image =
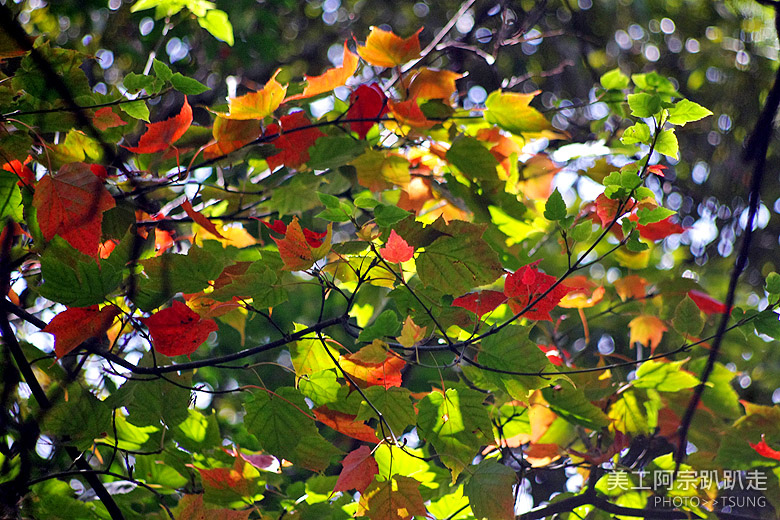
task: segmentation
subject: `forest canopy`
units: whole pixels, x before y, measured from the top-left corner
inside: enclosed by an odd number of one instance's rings
[[[165,0],[54,2],[0,1],[0,281],[1,293],[0,518],[87,519],[431,519],[776,518],[780,507],[780,277],[777,264],[780,202],[774,121],[780,101],[780,81],[776,79],[780,6],[770,0],[595,0],[420,2],[244,0]]]

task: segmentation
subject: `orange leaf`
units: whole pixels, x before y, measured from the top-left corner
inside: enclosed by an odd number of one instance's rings
[[[405,366],[405,361],[393,353],[379,348],[374,344],[364,347],[353,355],[342,356],[340,363],[343,370],[351,376],[359,386],[363,387],[367,386],[380,385],[387,389],[394,386],[400,387],[402,383],[401,369]],[[377,358],[376,354],[385,356]]]
[[[420,482],[413,478],[394,474],[391,479],[384,481],[376,481],[370,485],[360,497],[360,507],[359,514],[363,511],[369,511],[372,520],[408,520],[417,515],[426,517],[427,513],[420,491]]]
[[[61,358],[88,339],[102,335],[110,328],[116,316],[120,313],[120,309],[114,306],[108,306],[100,309],[95,305],[90,307],[80,308],[69,308],[55,316],[51,321],[42,331],[55,335],[55,351],[57,358]]]
[[[380,249],[379,251],[382,257],[387,261],[391,263],[399,263],[408,261],[414,256],[414,248],[407,243],[401,236],[397,234],[395,230],[391,230],[391,232],[385,247]]]
[[[567,285],[574,287],[572,291],[561,299],[559,306],[563,308],[573,308],[582,309],[592,307],[596,305],[602,300],[606,290],[603,286],[595,287],[596,284],[583,276],[575,276],[567,279]]]
[[[378,473],[378,466],[372,455],[370,447],[362,446],[351,452],[343,459],[342,464],[343,468],[334,487],[334,492],[347,491],[354,489],[361,493],[368,487]]]
[[[273,170],[282,165],[292,168],[296,168],[308,161],[309,157],[308,149],[324,134],[316,127],[311,127],[311,122],[302,111],[281,117],[278,124],[274,123],[268,125],[264,134],[266,136],[279,135],[270,141],[280,152],[266,158],[269,167]]]
[[[216,142],[212,143],[204,149],[204,155],[207,159],[228,154],[257,139],[262,133],[262,124],[260,120],[232,120],[217,116],[214,122],[212,130],[212,134]]]
[[[187,215],[196,223],[214,235],[220,238],[225,238],[217,229],[214,223],[199,212],[194,210],[193,206],[189,200],[185,200],[181,205]]]
[[[449,100],[456,90],[455,81],[463,77],[463,75],[452,71],[427,68],[421,68],[413,78],[408,89],[409,98],[437,99]]]
[[[606,228],[612,221],[616,219],[617,213],[621,205],[621,201],[616,199],[610,199],[603,194],[600,194],[596,200],[596,212],[601,222],[602,227]],[[626,213],[633,205],[633,198],[628,203],[623,205],[621,211],[620,216]]]
[[[146,131],[141,137],[136,147],[129,147],[125,146],[125,148],[134,153],[141,153],[146,154],[159,152],[165,150],[183,136],[192,123],[193,117],[192,110],[185,96],[183,105],[178,115],[171,117],[164,121],[149,124]]]
[[[661,341],[664,332],[668,330],[663,321],[656,317],[648,315],[640,315],[629,322],[630,336],[630,342],[632,345],[636,342],[649,347],[652,353]]]
[[[35,174],[26,164],[32,159],[29,155],[23,164],[21,161],[15,159],[3,165],[3,170],[16,174],[20,179],[17,183],[20,187],[25,185],[32,186],[35,182]]]
[[[307,269],[312,266],[314,262],[324,257],[330,249],[332,230],[332,226],[329,224],[327,233],[325,238],[319,247],[313,248],[309,243],[298,221],[297,216],[294,216],[292,221],[286,228],[285,236],[282,240],[272,237],[276,243],[281,257],[284,263],[284,270],[289,271],[298,271]]]
[[[251,496],[252,482],[244,477],[244,467],[246,463],[242,457],[235,457],[233,468],[220,468],[210,469],[196,468],[200,474],[202,482],[204,487],[219,490],[229,490],[241,496]],[[194,466],[187,464],[191,467],[195,467]]]
[[[318,421],[345,435],[358,440],[375,444],[379,442],[377,437],[373,428],[360,421],[356,421],[356,415],[352,415],[328,409],[326,406],[321,406],[313,410]]]
[[[614,282],[615,289],[623,302],[630,298],[637,299],[645,297],[646,293],[647,280],[637,275],[629,275]]]
[[[202,320],[198,314],[193,311],[183,303],[177,300],[173,302],[172,306],[156,313],[149,317],[139,319],[143,324],[147,326],[152,337],[152,341],[156,350],[166,356],[189,355],[197,349],[207,338],[210,333],[218,330],[217,323],[213,319]]]
[[[294,96],[288,97],[285,101],[307,98],[331,91],[337,87],[345,85],[346,81],[354,74],[357,69],[358,63],[358,56],[349,50],[345,40],[343,58],[341,66],[329,69],[319,76],[305,76],[307,85],[302,93]]]
[[[32,203],[38,212],[38,219],[44,238],[49,241],[58,234],[75,248],[87,255],[96,257],[100,241],[103,212],[115,206],[115,201],[103,185],[102,181],[92,173],[88,165],[81,163],[71,163],[63,166],[56,175],[43,177],[37,185]]]
[[[391,32],[372,26],[370,33],[366,40],[365,46],[358,46],[357,50],[359,55],[370,64],[382,67],[394,67],[420,57],[420,51],[419,34],[422,28],[409,38],[403,39]]]
[[[286,94],[287,86],[283,86],[275,80],[281,69],[275,72],[273,76],[261,91],[253,92],[237,97],[228,99],[229,113],[217,113],[221,118],[237,120],[262,119],[272,114],[280,106],[284,99]]]
[[[407,101],[397,102],[390,100],[388,104],[390,112],[392,113],[398,123],[410,126],[419,129],[426,129],[434,126],[437,122],[428,120],[423,113],[415,99],[412,99]]]
[[[244,511],[220,508],[221,509],[210,509],[205,507],[203,500],[203,494],[190,494],[182,496],[176,511],[176,520],[248,520],[253,509],[248,509]]]
[[[750,443],[749,444],[757,453],[764,457],[771,458],[776,460],[780,460],[780,451],[774,450],[766,443],[764,434],[761,435],[761,440],[758,444]]]
[[[93,119],[93,124],[98,130],[103,131],[112,128],[127,125],[127,123],[113,111],[111,107],[103,107],[95,112]]]

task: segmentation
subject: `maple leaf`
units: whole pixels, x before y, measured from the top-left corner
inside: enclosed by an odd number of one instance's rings
[[[664,170],[666,170],[668,166],[657,164],[656,165],[652,165],[647,167],[647,171],[648,171],[657,175],[661,177],[665,177]]]
[[[210,333],[219,330],[216,322],[212,319],[203,320],[200,316],[183,303],[177,300],[172,303],[172,306],[140,320],[149,329],[155,349],[162,354],[168,356],[189,355],[197,349],[208,337]]]
[[[463,75],[452,71],[427,68],[422,68],[415,74],[410,83],[408,89],[408,95],[410,99],[436,99],[449,100],[456,91],[455,81],[463,77]]]
[[[112,110],[112,108],[107,106],[96,111],[92,119],[94,127],[103,132],[107,129],[127,125],[127,123]]]
[[[407,316],[403,324],[401,335],[396,338],[399,343],[405,347],[410,348],[422,340],[425,336],[428,327],[421,327],[415,324],[411,316]]]
[[[421,52],[418,34],[422,31],[422,27],[411,37],[404,39],[391,32],[372,26],[364,46],[358,45],[357,50],[359,55],[367,62],[373,65],[390,68],[418,58]]]
[[[279,135],[269,141],[280,151],[266,158],[269,167],[273,170],[282,165],[292,168],[297,168],[309,160],[308,150],[318,139],[324,135],[318,128],[310,127],[311,122],[303,112],[295,112],[280,118],[279,123],[269,124],[263,135],[268,136]]]
[[[561,351],[557,347],[540,344],[537,344],[538,348],[543,351],[552,364],[556,366],[563,366],[563,360],[561,356]],[[569,357],[568,353],[564,351],[563,353],[567,358]]]
[[[649,347],[652,353],[661,341],[664,332],[668,330],[665,324],[658,317],[647,315],[640,315],[629,322],[630,336],[630,342],[632,345],[636,342]]]
[[[183,495],[176,510],[176,514],[175,518],[178,520],[248,520],[251,513],[252,509],[241,511],[221,508],[217,509],[210,509],[205,506],[202,494],[189,495]]]
[[[595,283],[585,277],[580,275],[571,277],[567,281],[567,285],[572,287],[572,291],[563,297],[558,305],[563,308],[573,308],[582,309],[592,307],[596,305],[602,300],[605,293],[605,289],[602,285],[597,287]]]
[[[366,446],[362,446],[348,454],[341,463],[343,468],[334,487],[334,492],[347,491],[354,489],[362,494],[374,479],[374,476],[378,474],[378,466],[373,456],[370,448]]]
[[[606,228],[612,221],[626,213],[634,204],[633,199],[630,199],[627,204],[623,204],[620,215],[617,215],[618,210],[621,206],[621,200],[615,199],[610,199],[603,194],[600,194],[595,201],[596,208],[596,212],[601,222],[602,227]]]
[[[103,212],[116,206],[114,199],[106,189],[100,179],[93,174],[88,165],[81,163],[70,163],[63,166],[55,176],[46,175],[38,182],[33,199],[33,205],[37,209],[39,224],[45,240],[50,240],[57,234],[82,253],[95,257],[99,247]]]
[[[332,232],[332,224],[328,224],[328,230],[323,240],[317,247],[313,247],[310,241],[312,237],[307,238],[298,221],[297,216],[294,216],[292,222],[286,227],[285,236],[282,240],[272,237],[276,243],[281,257],[284,263],[284,270],[291,271],[298,271],[307,269],[312,266],[314,262],[324,257],[330,249]]]
[[[683,233],[686,229],[671,220],[674,217],[670,216],[658,222],[645,225],[638,225],[637,227],[640,237],[650,240],[655,241],[663,239],[671,235],[676,234]]]
[[[354,354],[342,356],[340,363],[343,370],[361,387],[379,385],[385,388],[394,387],[400,387],[402,383],[402,376],[401,371],[405,365],[405,361],[394,353],[383,349],[373,343],[364,347]]]
[[[61,358],[88,339],[102,335],[110,328],[116,316],[120,313],[120,308],[113,306],[108,306],[101,309],[96,305],[82,308],[74,307],[68,308],[54,317],[42,331],[55,335],[55,353],[57,358]]]
[[[329,92],[340,86],[345,85],[346,81],[356,72],[359,61],[358,56],[349,50],[345,40],[343,57],[341,66],[329,69],[319,76],[305,76],[307,84],[302,93],[300,94],[288,97],[285,101],[309,98],[327,92]]]
[[[410,260],[414,254],[414,248],[407,243],[401,236],[397,234],[395,230],[391,230],[386,246],[379,250],[380,255],[387,261],[391,263],[401,263]]]
[[[244,476],[244,467],[246,463],[242,457],[235,457],[233,468],[219,468],[209,469],[199,468],[190,464],[186,465],[190,467],[195,467],[199,473],[204,487],[210,488],[216,490],[228,490],[239,496],[251,496],[253,484],[252,481]]]
[[[146,131],[140,138],[137,146],[133,147],[123,146],[128,150],[134,153],[150,154],[166,150],[175,142],[184,135],[189,128],[193,120],[193,115],[192,110],[185,96],[183,105],[179,113],[163,121],[149,124]]]
[[[638,299],[643,298],[646,294],[647,280],[637,275],[630,275],[623,278],[616,280],[613,284],[622,301],[625,301],[629,298]]]
[[[772,449],[765,441],[765,436],[763,433],[761,436],[761,441],[757,444],[751,443],[749,442],[750,447],[754,449],[757,453],[764,457],[775,459],[780,461],[780,451]]]
[[[693,289],[693,290],[688,291],[688,295],[694,302],[701,311],[708,315],[717,314],[722,314],[726,312],[726,305],[722,302],[713,298],[705,293],[701,291]]]
[[[214,223],[199,212],[194,210],[193,206],[189,200],[185,200],[181,205],[187,215],[196,223],[205,229],[213,235],[224,239],[224,237],[217,229]]]
[[[412,99],[406,101],[398,102],[391,100],[388,102],[389,109],[398,123],[410,126],[419,129],[426,129],[436,125],[435,121],[428,120],[420,108],[416,99]]]
[[[374,429],[363,422],[355,420],[357,416],[329,409],[325,406],[321,406],[313,410],[317,420],[337,431],[345,435],[358,440],[375,444],[379,442]]]
[[[393,475],[390,480],[380,482],[374,481],[361,496],[360,501],[361,508],[368,511],[372,520],[410,520],[414,515],[428,516],[420,491],[420,483],[416,479],[399,475]]]
[[[476,314],[480,318],[485,314],[493,311],[500,305],[507,301],[507,296],[502,292],[490,290],[472,293],[453,299],[452,306],[464,308]]]
[[[212,127],[212,134],[215,141],[205,148],[203,152],[207,159],[229,154],[230,153],[257,139],[262,133],[262,121],[254,119],[246,120],[235,120],[217,116]]]
[[[356,120],[349,123],[351,130],[357,132],[359,139],[364,139],[372,127],[377,123],[378,119],[385,115],[388,111],[387,98],[379,85],[375,83],[368,85],[360,85],[350,96],[350,106],[347,112],[347,119]]]
[[[514,273],[510,273],[506,278],[504,293],[509,298],[509,305],[513,312],[519,313],[532,301],[552,287],[557,280],[554,276],[547,275],[536,269],[537,262],[525,266]],[[543,298],[535,303],[533,307],[524,313],[523,317],[534,320],[553,321],[549,313],[560,301],[563,297],[574,289],[565,285],[559,284]]]
[[[24,163],[15,159],[3,165],[3,170],[13,173],[21,179],[17,183],[21,188],[25,185],[32,186],[35,182],[35,173],[26,165],[32,158],[28,156]]]
[[[598,447],[591,448],[587,453],[583,453],[570,449],[568,452],[582,458],[594,465],[599,465],[609,460],[624,449],[630,446],[631,440],[629,436],[618,430],[616,430],[613,442],[606,450],[603,450]]]
[[[284,99],[286,94],[287,86],[283,86],[276,81],[276,77],[282,69],[278,69],[261,91],[253,92],[237,97],[228,99],[229,113],[217,113],[218,116],[226,119],[243,120],[256,119],[260,120],[272,114],[280,106]]]

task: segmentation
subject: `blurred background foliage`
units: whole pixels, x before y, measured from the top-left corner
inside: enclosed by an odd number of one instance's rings
[[[389,2],[385,0],[218,0],[215,7],[228,14],[235,42],[231,46],[198,27],[197,18],[187,9],[157,20],[153,8],[132,12],[133,2],[127,0],[31,1],[9,2],[31,34],[45,35],[59,45],[87,52],[95,59],[84,66],[96,91],[108,92],[130,72],[142,73],[154,55],[178,71],[206,84],[213,90],[191,98],[197,121],[206,122],[211,115],[201,107],[219,105],[228,96],[262,86],[281,65],[280,81],[299,81],[304,74],[315,75],[339,62],[343,41],[364,40],[372,24],[408,37],[422,26],[421,41],[426,46],[461,9],[466,9],[430,55],[430,64],[468,73],[457,85],[463,106],[478,107],[496,87],[521,92],[543,91],[538,98],[557,128],[592,146],[546,148],[553,158],[569,161],[556,180],[568,198],[594,199],[588,175],[599,176],[599,154],[610,160],[602,145],[619,146],[618,130],[602,102],[597,104],[599,76],[617,66],[627,73],[654,71],[674,79],[683,95],[711,109],[715,115],[693,125],[680,135],[681,160],[669,164],[665,179],[651,177],[647,182],[669,208],[678,210],[689,232],[666,239],[663,254],[652,260],[663,269],[674,267],[695,280],[706,264],[705,288],[715,297],[723,299],[745,217],[748,169],[741,160],[743,143],[755,123],[777,67],[777,42],[770,10],[751,0],[499,0],[462,2],[449,0]],[[770,146],[768,178],[763,189],[759,228],[737,300],[764,308],[763,278],[769,271],[780,271],[776,253],[780,231],[780,191],[777,144]],[[780,348],[758,337],[734,332],[725,341],[722,361],[741,371],[737,380],[742,396],[759,403],[780,402]],[[318,296],[313,286],[310,302],[289,303],[274,310],[285,321],[316,320]],[[604,354],[618,353],[634,357],[625,341],[618,341],[599,329],[599,320],[591,322],[592,346]],[[155,121],[164,119],[181,105],[172,94],[151,101]],[[218,380],[218,370],[205,368],[197,375],[214,388],[229,388],[242,382]],[[246,344],[265,340],[265,325],[254,319],[246,328]],[[417,367],[409,387],[421,384],[438,377],[436,371]],[[589,275],[609,281],[617,278],[596,264]],[[229,420],[230,397],[219,397],[220,416]],[[220,334],[223,348],[241,338]]]

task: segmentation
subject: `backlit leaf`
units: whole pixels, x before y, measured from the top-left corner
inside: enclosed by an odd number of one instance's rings
[[[372,65],[383,67],[394,67],[420,57],[419,33],[422,29],[418,30],[415,34],[408,38],[404,39],[391,32],[372,26],[364,46],[358,45],[357,49],[358,53],[364,60]]]
[[[348,491],[354,489],[360,493],[362,493],[374,479],[374,476],[378,474],[378,466],[374,459],[370,448],[366,446],[361,446],[347,455],[342,462],[342,470],[335,485],[334,492],[343,491]]]
[[[693,289],[687,292],[689,298],[692,300],[701,311],[708,315],[717,314],[722,314],[726,312],[726,308],[725,304],[703,292],[695,289]]]
[[[408,243],[393,230],[391,230],[386,246],[380,249],[379,251],[382,257],[387,261],[391,263],[401,263],[410,260],[414,254],[414,248],[408,245]]]
[[[361,506],[368,511],[369,520],[408,520],[417,515],[426,516],[426,509],[420,493],[420,483],[415,479],[395,474],[391,479],[382,482],[374,481],[363,493],[360,500]]]
[[[357,132],[359,139],[365,139],[369,131],[388,110],[388,98],[377,83],[360,85],[350,96],[350,106],[347,112],[347,118],[351,120],[349,124],[351,130]]]
[[[139,319],[142,323],[148,327],[155,349],[162,354],[168,356],[189,355],[197,349],[208,337],[211,332],[215,332],[218,328],[215,321],[211,319],[202,320],[198,314],[193,311],[183,303],[177,300],[173,302],[172,306],[156,313],[149,317]]]
[[[529,319],[551,321],[550,311],[557,305],[565,295],[575,289],[563,284],[553,285],[557,280],[554,276],[548,275],[539,271],[534,265],[525,266],[514,273],[510,273],[506,278],[504,293],[509,298],[509,304],[514,313],[518,313],[543,294],[548,293],[522,315]]]
[[[464,486],[464,493],[469,499],[472,510],[477,518],[487,518],[493,520],[511,520],[515,519],[514,508],[515,498],[512,487],[517,483],[517,476],[514,470],[503,464],[498,463],[492,460],[483,460],[476,467]]]
[[[313,265],[315,261],[324,257],[330,249],[331,243],[331,224],[328,225],[328,230],[325,239],[319,247],[312,247],[308,242],[303,230],[298,222],[297,216],[294,216],[292,221],[287,227],[285,237],[282,239],[273,238],[277,245],[284,264],[284,270],[291,271],[298,271],[308,269]]]
[[[485,314],[493,311],[500,305],[507,301],[507,296],[502,292],[490,290],[472,293],[454,299],[452,303],[453,306],[464,308],[476,314],[480,318]]]
[[[674,312],[674,316],[672,320],[672,326],[677,332],[684,336],[698,337],[702,331],[704,326],[704,322],[699,307],[692,298],[686,297],[678,304]]]
[[[130,151],[134,153],[149,154],[164,151],[184,135],[191,124],[193,119],[192,110],[185,96],[183,105],[179,113],[164,121],[149,124],[146,131],[141,137],[137,146],[133,147],[124,146]]]
[[[349,50],[345,40],[343,54],[342,65],[327,70],[322,74],[318,76],[305,76],[307,84],[302,93],[288,98],[287,100],[303,99],[315,96],[324,93],[329,92],[338,87],[345,85],[346,81],[356,72],[359,61],[358,56]]]
[[[455,81],[463,77],[463,75],[452,71],[427,68],[422,68],[414,75],[408,88],[408,94],[410,99],[415,99],[419,98],[428,99],[440,99],[448,101],[456,91]]]
[[[650,315],[640,315],[629,322],[630,336],[630,344],[637,342],[649,347],[652,353],[660,342],[664,332],[668,330],[665,324],[657,317]]]
[[[111,107],[103,107],[95,112],[93,119],[93,123],[98,130],[104,131],[111,128],[127,125],[127,123],[116,114]]]
[[[347,414],[339,411],[331,410],[324,406],[322,406],[313,410],[317,420],[337,431],[349,437],[362,441],[377,444],[379,441],[375,434],[374,429],[362,422],[357,420],[355,415]]]
[[[116,316],[120,313],[120,308],[113,306],[108,306],[101,309],[96,305],[91,307],[79,308],[75,307],[69,308],[55,316],[42,331],[55,335],[55,353],[59,359],[88,339],[102,335],[110,328]]]
[[[324,135],[318,128],[311,126],[311,122],[306,116],[304,112],[297,112],[281,117],[278,124],[274,123],[267,126],[264,135],[268,136],[279,135],[269,141],[279,152],[266,158],[267,163],[272,170],[283,164],[289,168],[296,168],[309,160],[309,148],[314,145],[317,140]]]
[[[639,388],[652,388],[659,391],[668,392],[675,392],[694,387],[699,384],[699,380],[691,373],[682,369],[682,366],[687,360],[676,361],[678,362],[649,360],[641,364],[637,370],[634,385]]]
[[[387,388],[401,386],[402,380],[401,369],[406,365],[405,361],[396,354],[379,346],[380,341],[364,347],[354,354],[343,356],[340,361],[341,368],[361,387],[377,385]],[[397,327],[397,320],[394,325]]]
[[[668,122],[675,125],[684,126],[686,123],[700,120],[712,114],[711,111],[694,102],[684,99],[683,99],[675,103],[674,107],[669,109],[669,117]]]
[[[764,433],[763,435],[762,433],[760,442],[756,444],[752,443],[749,443],[751,447],[759,454],[764,457],[775,459],[780,461],[780,451],[774,449],[769,446],[766,442]]]
[[[181,205],[187,215],[196,223],[214,235],[220,238],[224,238],[217,229],[214,223],[212,222],[201,213],[195,210],[189,200],[185,200]]]
[[[535,134],[552,129],[551,125],[543,115],[535,109],[528,105],[538,92],[523,94],[510,92],[494,91],[488,97],[485,102],[486,109],[484,113],[485,120],[490,123],[498,125],[499,127],[516,135]]]
[[[272,114],[282,103],[286,94],[287,86],[283,86],[275,80],[280,71],[278,69],[262,90],[250,93],[237,97],[228,99],[229,113],[218,113],[217,115],[226,119],[235,119],[239,120],[256,119],[262,119]]]

